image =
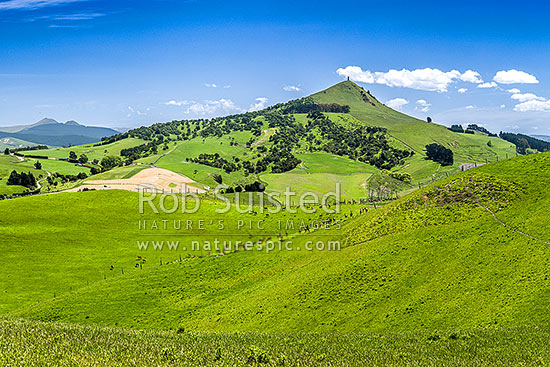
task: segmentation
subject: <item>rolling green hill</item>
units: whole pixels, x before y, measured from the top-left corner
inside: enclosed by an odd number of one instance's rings
[[[414,193],[380,209],[346,222],[342,230],[319,231],[294,237],[293,251],[241,251],[221,257],[207,257],[175,262],[108,278],[23,308],[18,308],[15,296],[9,315],[49,321],[57,320],[88,324],[161,329],[183,327],[187,330],[215,331],[328,332],[441,330],[548,325],[550,312],[546,301],[550,295],[549,273],[550,253],[546,208],[550,205],[546,184],[539,178],[549,174],[550,154],[540,154],[516,158],[485,166],[456,175]],[[322,241],[342,239],[342,251],[306,251],[306,241]],[[30,250],[10,252],[8,264],[21,269],[30,258],[37,259]],[[170,252],[147,252],[147,256],[170,256]],[[38,199],[24,199],[28,204],[39,207]],[[86,204],[92,209],[98,200]],[[59,196],[59,200],[67,200],[69,196]],[[23,231],[14,229],[12,236]]]
[[[365,189],[368,180],[383,169],[410,174],[412,181],[400,189],[402,193],[409,192],[416,187],[458,171],[461,164],[493,162],[517,155],[514,145],[497,137],[490,137],[483,133],[465,134],[452,132],[443,126],[418,120],[386,107],[368,92],[352,82],[340,83],[310,97],[273,106],[261,111],[206,120],[176,121],[139,128],[107,139],[100,144],[45,150],[41,150],[39,154],[57,158],[67,158],[70,151],[75,151],[77,155],[86,154],[90,160],[103,158],[108,155],[121,155],[128,165],[134,161],[168,169],[189,177],[206,187],[216,187],[215,177],[221,176],[224,184],[234,187],[261,180],[270,192],[282,192],[289,186],[300,194],[306,190],[322,193],[335,189],[336,184],[341,184],[345,199],[358,199],[366,196]],[[423,150],[426,145],[435,142],[444,145],[454,152],[454,166],[445,167],[426,159]],[[115,170],[109,177],[120,178]]]

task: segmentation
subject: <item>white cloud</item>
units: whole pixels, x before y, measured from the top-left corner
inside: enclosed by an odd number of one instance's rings
[[[231,85],[224,85],[223,87],[224,89],[228,89],[231,88]]]
[[[507,71],[498,71],[492,80],[501,84],[535,84],[540,83],[535,76],[522,71],[514,70],[516,69],[512,69]]]
[[[505,104],[501,104],[500,107],[500,108],[504,108],[507,106]]]
[[[478,72],[469,70],[463,74],[456,70],[452,70],[448,72],[444,72],[438,69],[427,68],[423,69],[407,70],[408,69],[396,70],[392,69],[387,72],[372,72],[368,70],[363,70],[357,66],[348,66],[346,67],[337,69],[337,73],[342,76],[348,77],[352,80],[372,84],[382,84],[391,87],[403,87],[420,90],[431,91],[446,92],[449,85],[459,80],[467,81],[477,83],[482,83]]]
[[[458,93],[461,93],[462,94],[467,92],[469,90],[466,88],[460,88],[459,90],[458,88]]]
[[[480,84],[476,87],[481,88],[493,88],[499,86],[494,82],[487,82],[485,83]]]
[[[401,110],[403,106],[409,104],[409,101],[403,98],[395,98],[386,102],[386,105],[391,108],[398,110]]]
[[[182,101],[171,100],[169,101],[164,103],[165,105],[174,106],[179,106],[179,107],[193,103],[195,102],[185,101],[186,100]]]
[[[532,100],[531,100],[519,104],[514,107],[514,111],[523,112],[537,111],[538,112],[550,112],[550,101]]]
[[[135,109],[131,106],[128,106],[127,108],[130,113],[126,116],[131,117],[132,114],[137,114],[139,116],[143,116],[148,115],[145,113]]]
[[[255,99],[256,101],[256,103],[251,105],[249,108],[249,112],[257,111],[261,110],[265,108],[268,101],[268,99],[264,97],[259,97]]]
[[[7,1],[0,2],[0,10],[12,10],[16,9],[25,10],[31,10],[45,7],[62,5],[81,1],[83,0],[9,0]]]
[[[430,108],[431,104],[429,104],[426,100],[422,99],[418,99],[416,103],[418,107],[416,108],[424,112],[428,112]]]
[[[537,96],[537,95],[531,93],[527,93],[521,94],[517,93],[512,95],[511,98],[520,102],[524,102],[536,100],[540,101],[544,101],[546,99],[545,98]]]
[[[229,99],[223,99],[218,100],[207,100],[202,103],[193,101],[179,101],[173,100],[163,103],[166,105],[171,106],[182,107],[186,106],[186,110],[182,113],[188,114],[201,115],[201,116],[227,113],[239,113],[244,111],[237,106],[236,106],[234,102]]]
[[[516,88],[514,88],[507,90],[508,93],[517,94],[522,92],[520,90]]]
[[[461,80],[467,82],[474,83],[478,84],[483,83],[481,76],[478,72],[471,70],[467,70],[467,71],[463,73],[460,77]]]
[[[204,86],[207,87],[213,88],[217,88],[217,84],[211,83],[204,83]]]
[[[469,105],[464,108],[466,109],[472,109],[476,108],[472,105]]]
[[[288,85],[283,88],[286,91],[292,92],[296,91],[300,91],[301,89],[302,88],[292,85]]]

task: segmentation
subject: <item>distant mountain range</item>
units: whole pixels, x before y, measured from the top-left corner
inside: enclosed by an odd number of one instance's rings
[[[109,128],[85,126],[71,120],[64,123],[61,123],[53,119],[45,118],[33,124],[5,127],[0,127],[0,139],[5,138],[9,138],[16,139],[35,144],[39,144],[51,146],[65,146],[87,144],[100,141],[102,137],[109,137],[120,132]]]
[[[550,136],[546,135],[531,135],[532,137],[545,141],[550,142]]]

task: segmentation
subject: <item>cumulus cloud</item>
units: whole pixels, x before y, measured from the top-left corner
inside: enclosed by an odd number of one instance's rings
[[[208,100],[201,103],[193,101],[179,101],[173,100],[163,103],[166,105],[170,106],[183,107],[187,107],[183,113],[188,114],[200,115],[202,116],[207,115],[211,115],[219,113],[228,113],[243,112],[243,110],[237,106],[235,104],[231,99],[223,99],[217,100]]]
[[[483,83],[481,76],[478,72],[471,70],[467,70],[467,71],[463,73],[460,77],[461,80],[467,82],[474,83],[478,84]]]
[[[217,88],[217,84],[211,83],[204,83],[205,88],[206,87],[213,88]]]
[[[422,99],[418,99],[416,103],[417,105],[416,109],[418,109],[423,112],[428,112],[430,108],[431,104],[429,104],[426,100]]]
[[[458,88],[458,93],[461,93],[462,94],[467,92],[469,90],[466,88],[460,88],[459,90]]]
[[[288,85],[283,88],[284,90],[289,92],[300,91],[301,89],[302,88],[292,85]]]
[[[499,86],[494,82],[487,82],[485,83],[480,84],[476,87],[481,88],[493,88]]]
[[[507,71],[498,71],[494,77],[493,80],[498,83],[503,84],[535,84],[540,83],[535,76],[522,71],[514,70],[516,69],[512,69]]]
[[[524,102],[536,100],[540,101],[544,101],[546,99],[545,98],[537,96],[537,95],[530,93],[526,93],[522,94],[516,93],[511,96],[511,98],[520,102]]]
[[[250,106],[248,111],[250,112],[257,111],[261,110],[265,108],[268,101],[268,99],[264,97],[259,97],[255,99],[256,103],[255,103]]]
[[[393,109],[400,110],[406,105],[409,104],[409,101],[403,98],[395,98],[386,102],[386,105],[391,108]]]
[[[379,84],[386,85],[390,87],[404,87],[413,89],[429,91],[446,92],[449,85],[459,80],[475,83],[482,83],[479,73],[469,70],[465,73],[461,73],[456,70],[445,72],[438,69],[427,68],[423,69],[407,70],[408,69],[396,70],[392,69],[386,72],[372,72],[368,70],[363,70],[357,66],[348,66],[346,67],[337,69],[337,73],[342,76],[348,77],[352,80],[372,84]]]
[[[550,101],[532,100],[531,100],[519,104],[514,107],[514,111],[523,112],[537,111],[538,112],[550,112]]]
[[[514,88],[507,90],[508,93],[517,94],[522,92],[520,90],[516,88]]]
[[[169,101],[164,103],[165,105],[174,106],[179,106],[179,107],[193,103],[195,102],[185,101],[187,100],[181,101],[171,100]]]
[[[505,104],[501,104],[500,107],[500,108],[504,108],[507,106]]]
[[[474,106],[473,105],[469,105],[464,108],[469,110],[470,109],[474,109]]]
[[[224,89],[228,89],[232,87],[231,85],[224,85],[223,87]]]
[[[78,2],[84,0],[10,0],[6,1],[0,2],[0,10],[32,10],[45,7],[55,6]]]

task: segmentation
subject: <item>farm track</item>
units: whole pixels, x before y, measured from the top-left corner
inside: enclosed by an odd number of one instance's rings
[[[550,241],[546,241],[531,235],[527,233],[517,229],[499,219],[493,211],[487,207],[484,206],[480,204],[478,199],[476,197],[476,204],[480,207],[489,212],[496,221],[505,227],[510,229],[522,235],[537,241],[550,245]]]

